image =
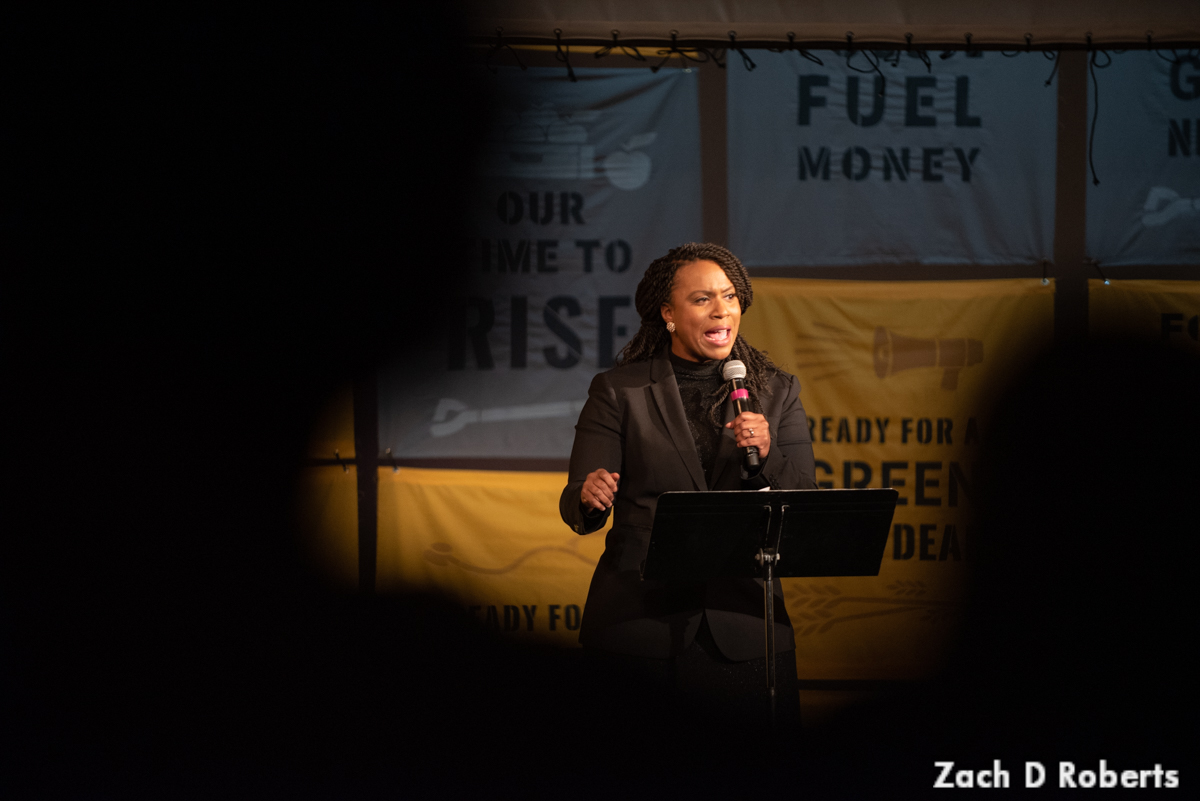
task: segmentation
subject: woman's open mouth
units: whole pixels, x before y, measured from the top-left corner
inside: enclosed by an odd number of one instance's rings
[[[704,336],[707,341],[715,345],[723,345],[728,344],[730,336],[731,327],[718,327],[705,332]]]

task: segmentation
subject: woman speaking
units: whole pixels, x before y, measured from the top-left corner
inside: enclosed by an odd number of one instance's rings
[[[579,535],[601,529],[611,512],[615,518],[590,586],[579,638],[585,649],[672,686],[685,695],[733,709],[751,709],[766,693],[762,581],[734,577],[700,582],[641,581],[658,495],[670,491],[815,488],[811,439],[796,377],[782,371],[738,334],[741,317],[751,305],[752,291],[747,270],[729,250],[714,244],[686,244],[653,261],[637,287],[635,307],[642,321],[638,332],[618,356],[618,366],[595,377],[576,428],[568,482],[560,498],[561,517]],[[751,409],[735,416],[722,367],[730,358],[744,362]],[[779,660],[777,683],[781,715],[798,714],[795,663],[790,654]],[[796,643],[777,583],[774,616],[778,651],[793,652]],[[757,446],[760,465],[748,471],[743,465],[742,448]]]

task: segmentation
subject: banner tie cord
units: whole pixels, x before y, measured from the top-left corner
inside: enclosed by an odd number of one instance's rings
[[[1171,49],[1172,58],[1165,57],[1158,49],[1153,46],[1153,30],[1147,30],[1146,35],[1147,49],[1152,51],[1161,59],[1173,65],[1178,63],[1182,57],[1177,53],[1175,48]],[[1189,48],[1182,58],[1191,59],[1196,58],[1200,51],[1193,52],[1194,48]]]
[[[567,45],[565,51],[561,41],[562,30],[557,27],[554,31],[556,39],[556,48],[555,59],[565,64],[569,80],[574,83],[577,79],[569,62],[569,45]]]
[[[1112,57],[1104,50],[1091,51],[1089,58],[1089,71],[1093,87],[1093,114],[1088,142],[1088,160],[1092,175],[1094,187],[1100,184],[1094,164],[1094,139],[1098,114],[1098,83],[1095,72],[1097,68],[1103,69],[1112,65]],[[1097,64],[1097,58],[1102,53],[1107,60],[1105,64]],[[1091,35],[1088,33],[1087,40],[1090,48]]]
[[[503,41],[502,36],[503,29],[498,27],[496,30],[496,43],[492,45],[487,54],[485,61],[485,67],[494,74],[498,72],[491,64],[492,56],[501,49],[506,48],[512,53],[522,71],[528,69],[522,61],[514,48]]]
[[[736,44],[736,31],[729,31],[728,34],[730,42],[730,47],[738,53],[742,57],[744,66],[748,72],[752,71],[756,68],[756,64],[744,50]]]
[[[824,66],[823,61],[818,57],[804,49],[795,47],[795,35],[794,31],[787,32],[788,46],[785,48],[769,48],[770,52],[782,52],[795,50],[804,58],[821,66]]]
[[[1049,76],[1046,80],[1044,84],[1045,87],[1049,87],[1052,85],[1058,66],[1059,51],[1043,51],[1043,55],[1045,58],[1054,62],[1053,68]]]
[[[664,55],[663,60],[656,65],[650,67],[652,72],[657,73],[669,60],[673,55],[677,54],[683,59],[701,63],[711,60],[719,67],[723,69],[725,65],[716,51],[710,51],[705,48],[696,48],[688,52],[677,47],[678,30],[670,30],[671,44],[669,49],[657,51],[657,55]]]
[[[926,67],[927,73],[931,73],[931,61],[926,50],[920,49],[913,51],[911,47],[913,38],[913,34],[910,32],[905,34],[906,47],[905,48],[906,52],[914,52]]]
[[[854,71],[866,74],[877,73],[881,80],[881,88],[878,96],[883,96],[886,89],[886,79],[879,67],[879,57],[868,50],[863,50],[855,51],[853,44],[853,32],[848,31],[846,35],[848,50],[846,58],[846,67]],[[851,63],[852,59],[856,52],[861,52],[864,58],[871,67],[868,69],[861,69],[856,67]]]
[[[1025,47],[1023,52],[1027,53],[1031,52],[1032,35],[1029,33],[1024,34]],[[1001,55],[1010,58],[1020,55],[1022,51],[1017,50],[1015,51],[1007,51],[1001,50]]]
[[[594,57],[598,59],[610,54],[614,48],[619,47],[624,54],[638,61],[645,61],[645,58],[636,47],[631,47],[623,45],[618,42],[619,30],[612,29],[613,44],[600,48],[594,53]]]

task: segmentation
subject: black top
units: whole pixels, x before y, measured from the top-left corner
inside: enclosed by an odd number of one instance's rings
[[[670,359],[689,427],[707,480],[711,487],[712,471],[721,437],[721,428],[712,424],[709,413],[714,395],[721,391],[723,382],[721,367],[723,362],[716,360],[703,363],[691,362],[670,352]]]
[[[788,373],[777,372],[768,380],[769,391],[757,398],[769,426],[772,445],[756,476],[747,477],[733,434],[722,427],[711,478],[707,482],[679,391],[679,382],[665,348],[649,360],[615,367],[594,377],[576,428],[567,483],[560,497],[560,512],[565,523],[579,535],[602,529],[611,514],[613,523],[591,582],[580,628],[580,642],[584,647],[659,659],[682,653],[693,641],[704,618],[719,651],[734,662],[762,658],[764,628],[762,586],[747,578],[713,579],[705,582],[641,581],[641,563],[648,558],[648,545],[659,498],[669,491],[742,491],[766,488],[789,489],[813,488],[815,468],[807,420],[799,399],[799,381]],[[580,509],[580,492],[588,474],[598,469],[622,473],[613,507],[593,516]],[[777,651],[794,648],[780,587],[777,583],[775,611]],[[720,421],[729,420],[731,410],[726,402]]]

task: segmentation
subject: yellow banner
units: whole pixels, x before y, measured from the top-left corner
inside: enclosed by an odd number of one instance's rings
[[[819,484],[829,487],[896,487],[900,498],[879,577],[783,580],[788,611],[796,631],[798,675],[805,679],[910,679],[927,676],[937,668],[959,621],[972,533],[968,518],[985,403],[1014,371],[1053,340],[1053,286],[1038,279],[937,282],[851,282],[756,279],[754,305],[742,321],[742,333],[784,369],[797,375],[813,438]]]
[[[1088,282],[1089,296],[1088,318],[1090,335],[1097,338],[1115,338],[1145,342],[1156,342],[1200,353],[1200,281],[1166,280],[1112,280],[1106,286],[1105,281],[1094,279]]]
[[[801,397],[810,418],[820,481],[826,486],[895,486],[901,497],[879,578],[784,580],[788,609],[797,632],[799,676],[808,679],[906,679],[927,676],[938,667],[960,617],[963,585],[972,545],[968,520],[984,404],[1011,373],[1053,340],[1053,285],[1033,280],[880,283],[757,279],[754,305],[743,321],[743,334],[801,381]],[[592,571],[603,549],[604,531],[579,538],[558,519],[558,499],[567,475],[559,473],[406,469],[379,470],[378,590],[431,590],[453,597],[486,625],[509,636],[575,645]],[[349,521],[327,553],[348,574],[353,533],[352,476],[335,467],[314,472],[312,487],[344,511]]]
[[[569,530],[559,517],[558,500],[567,478],[566,473],[446,470],[389,468],[380,469],[377,566],[377,588],[381,591],[435,591],[457,600],[489,627],[518,638],[578,645],[578,631],[591,576],[603,550],[607,529],[582,537]]]

